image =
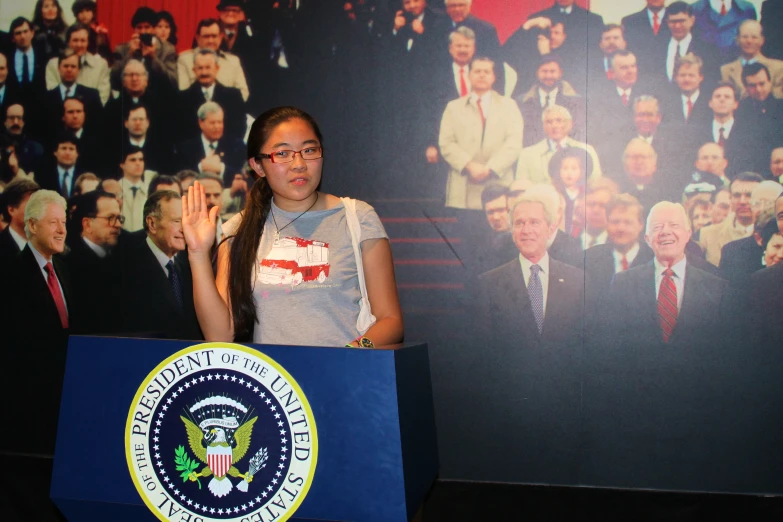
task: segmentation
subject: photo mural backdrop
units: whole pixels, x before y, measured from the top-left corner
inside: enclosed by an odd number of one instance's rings
[[[377,209],[392,244],[407,341],[429,343],[442,479],[677,490],[780,493],[781,387],[780,333],[781,267],[777,267],[783,204],[776,202],[783,173],[783,61],[774,2],[729,1],[723,14],[709,2],[637,1],[617,14],[614,2],[594,2],[595,11],[565,0],[514,1],[475,0],[224,2],[100,2],[78,82],[89,89],[65,101],[60,87],[72,81],[55,51],[80,45],[38,29],[35,80],[19,83],[13,34],[2,43],[10,74],[2,107],[8,132],[2,167],[5,221],[3,318],[17,335],[6,338],[14,375],[6,385],[48,407],[30,451],[52,451],[58,388],[64,364],[65,337],[31,316],[48,312],[12,270],[14,217],[26,196],[11,180],[26,178],[71,197],[98,184],[122,200],[123,232],[105,242],[111,262],[88,263],[84,255],[91,217],[83,196],[69,201],[68,252],[61,257],[73,333],[201,339],[193,314],[171,315],[165,298],[140,268],[145,235],[132,179],[168,188],[185,187],[201,172],[224,220],[240,210],[251,179],[244,169],[243,140],[252,117],[273,106],[290,103],[312,113],[324,134],[324,191],[365,199]],[[176,44],[162,43],[159,32],[139,64],[132,61],[137,7],[169,10],[178,28]],[[221,122],[212,129],[196,114],[217,77],[209,98],[223,108]],[[193,46],[219,49],[218,68],[195,71]],[[646,231],[650,209],[662,200],[683,204],[686,211],[659,205]],[[38,387],[19,368],[34,367],[47,387]],[[661,268],[684,252],[686,261],[667,276]],[[74,168],[72,184],[61,186],[63,167]],[[206,16],[222,20],[222,27],[197,23]],[[79,150],[75,161],[61,149],[70,143]],[[202,138],[220,143],[217,152],[207,152]],[[89,68],[104,68],[101,80],[88,77]],[[178,269],[188,289],[186,255]],[[54,353],[48,364],[36,365],[41,353]],[[103,34],[105,66],[95,37]],[[548,253],[544,261],[535,254],[541,245]]]

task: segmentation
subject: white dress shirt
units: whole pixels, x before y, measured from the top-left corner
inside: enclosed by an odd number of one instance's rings
[[[169,261],[173,261],[175,257],[168,257],[147,235],[146,239],[146,243],[152,252],[162,269],[168,279],[169,272],[166,266]]]
[[[550,258],[546,252],[537,264],[541,269],[539,272],[539,278],[542,284],[543,302],[544,317],[545,317],[547,308],[548,286],[550,267]],[[526,289],[528,287],[530,279],[532,262],[520,254],[519,258]]]
[[[672,80],[674,72],[675,58],[676,51],[679,43],[680,57],[684,57],[687,52],[693,38],[692,33],[690,33],[679,42],[673,38],[670,39],[668,48],[666,65],[667,71],[667,76],[670,81]]]
[[[681,310],[684,291],[686,264],[686,258],[684,254],[682,259],[671,267],[671,268],[674,273],[673,279],[677,293],[677,303],[678,311]],[[654,261],[655,275],[655,285],[656,299],[657,301],[661,283],[663,279],[663,273],[667,267],[662,264],[655,257]]]
[[[722,6],[726,5],[725,6],[727,13],[731,8],[731,0],[710,0],[710,5],[713,10],[717,13],[721,13]]]
[[[0,105],[2,105],[4,103],[6,88],[4,83],[1,87],[0,85]]]
[[[624,255],[627,261],[629,269],[639,252],[640,246],[638,242],[625,254],[623,254],[615,249],[612,251],[614,259],[614,272],[616,273],[623,272],[622,261]]]
[[[208,101],[210,101],[213,99],[214,95],[215,84],[213,82],[213,84],[206,88],[202,87],[201,89],[203,94]]]
[[[62,83],[60,83],[59,86],[61,97],[63,101],[68,97],[73,97],[75,94],[76,86],[76,82],[69,87]]]

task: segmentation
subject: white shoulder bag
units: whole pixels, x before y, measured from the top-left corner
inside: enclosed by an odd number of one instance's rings
[[[360,245],[361,228],[356,209],[356,200],[350,198],[344,197],[341,198],[346,210],[346,217],[349,230],[351,235],[353,249],[355,255],[361,296],[360,309],[356,325],[358,331],[360,335],[364,335],[369,328],[376,322],[376,318],[372,313],[366,287]]]

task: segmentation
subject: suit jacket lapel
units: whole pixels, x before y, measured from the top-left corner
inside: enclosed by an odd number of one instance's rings
[[[42,300],[46,303],[41,305],[48,309],[47,314],[54,321],[60,325],[60,316],[47,283],[42,274],[37,261],[28,244],[22,251],[21,255],[25,258],[23,264],[30,271],[30,275],[33,281],[36,295],[45,295],[48,297]]]
[[[561,317],[565,302],[570,298],[565,291],[565,282],[556,262],[550,258],[550,270],[548,275],[548,283],[547,300],[541,337],[546,338],[551,336],[557,328],[561,328],[564,322]]]

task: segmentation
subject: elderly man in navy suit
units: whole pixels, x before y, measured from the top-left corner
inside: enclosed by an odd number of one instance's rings
[[[585,272],[550,258],[546,246],[558,229],[558,203],[556,195],[540,186],[533,186],[520,197],[511,210],[512,239],[520,252],[517,258],[478,277],[477,322],[482,339],[475,345],[477,382],[490,381],[496,384],[485,389],[479,384],[477,394],[485,394],[483,416],[491,425],[488,430],[495,434],[497,447],[523,447],[536,451],[486,452],[482,455],[500,475],[514,476],[524,481],[532,480],[550,483],[566,483],[574,479],[576,470],[572,464],[579,447],[579,409],[580,371],[584,314]],[[498,386],[505,390],[502,396],[495,395]]]
[[[655,257],[651,262],[615,275],[611,290],[610,322],[613,326],[607,333],[622,345],[631,348],[677,346],[682,348],[709,345],[711,339],[719,339],[726,291],[726,282],[693,266],[685,257],[685,248],[691,236],[691,228],[684,208],[678,203],[662,201],[652,207],[647,220],[645,240],[652,249]]]

